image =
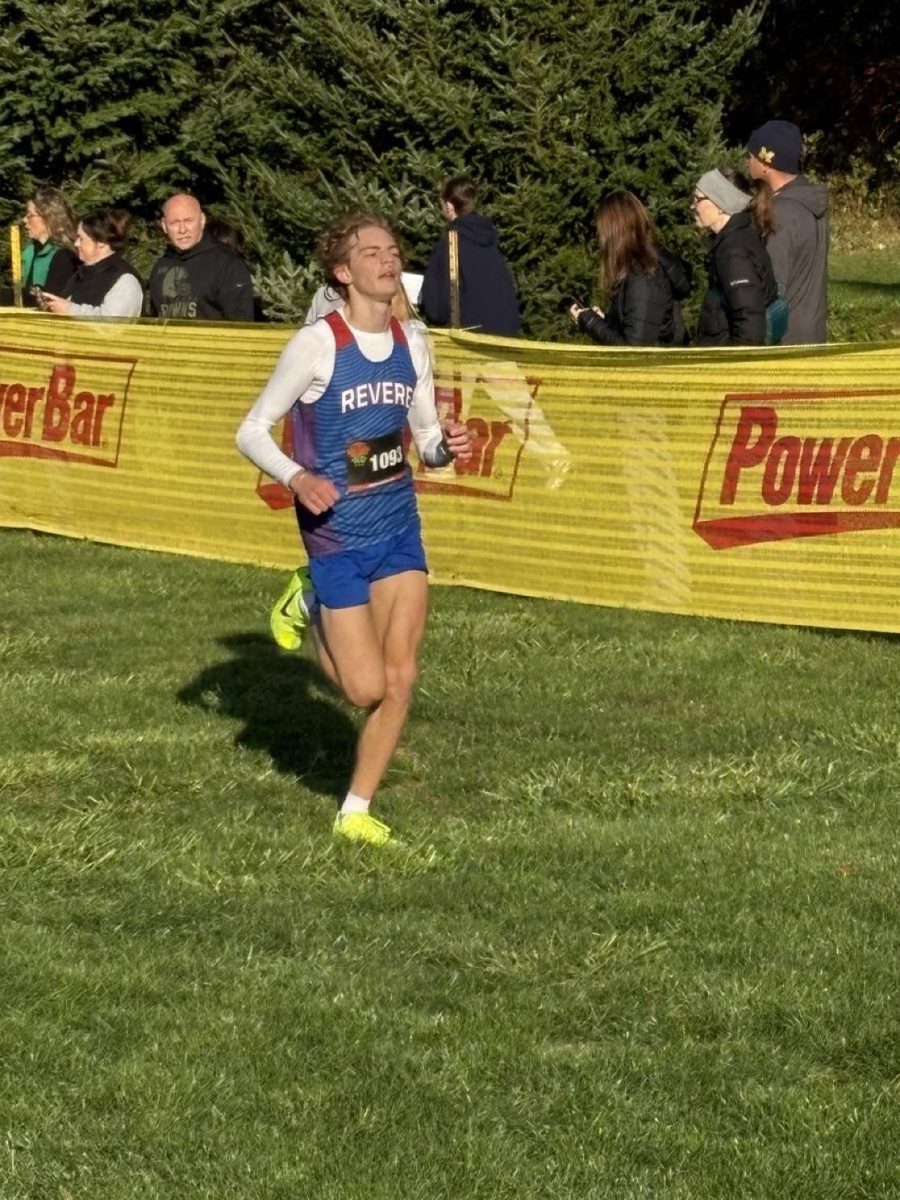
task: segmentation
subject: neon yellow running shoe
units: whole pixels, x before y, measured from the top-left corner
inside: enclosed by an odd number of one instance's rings
[[[275,641],[283,649],[293,651],[300,648],[306,628],[309,623],[309,610],[304,594],[313,592],[308,568],[301,568],[292,575],[285,590],[278,599],[270,613],[270,630]]]
[[[392,834],[389,827],[375,818],[368,812],[354,812],[343,814],[338,813],[334,823],[333,830],[334,835],[354,842],[362,842],[378,846],[384,845],[391,840]]]

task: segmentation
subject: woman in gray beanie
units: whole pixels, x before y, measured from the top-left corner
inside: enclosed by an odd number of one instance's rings
[[[751,196],[749,181],[738,173],[714,169],[703,175],[695,188],[692,204],[696,224],[711,235],[708,264],[709,286],[701,308],[698,327],[698,345],[764,345],[766,338],[766,307],[777,298],[778,289],[764,241],[772,229],[768,195],[761,187]]]

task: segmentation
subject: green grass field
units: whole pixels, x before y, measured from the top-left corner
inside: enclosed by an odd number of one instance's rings
[[[830,299],[829,338],[834,341],[900,339],[900,236],[893,231],[882,234],[886,239],[880,250],[872,249],[855,252],[833,252],[830,261]]]
[[[0,848],[3,896],[0,1196],[5,1200],[229,1200],[233,1198],[623,1200],[852,1200],[900,1195],[900,1020],[897,915],[900,639],[667,617],[436,588],[415,712],[378,807],[406,842],[390,852],[336,846],[328,832],[354,736],[355,718],[324,686],[308,658],[280,655],[265,637],[265,610],[281,583],[277,573],[5,532],[0,645]]]
[[[0,534],[0,855],[3,925],[0,990],[0,1200],[821,1200],[891,1200],[900,1194],[900,1005],[897,990],[900,639],[674,618],[436,588],[414,715],[377,807],[405,840],[389,852],[336,846],[328,833],[355,736],[356,717],[325,688],[309,657],[282,656],[266,638],[266,609],[284,581],[275,573],[9,532]],[[834,255],[833,337],[897,336],[897,260],[875,253]]]

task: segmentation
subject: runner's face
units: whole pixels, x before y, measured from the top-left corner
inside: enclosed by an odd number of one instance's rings
[[[391,301],[400,288],[402,267],[400,251],[392,234],[378,227],[366,227],[360,230],[349,251],[347,263],[338,267],[335,273],[338,279],[361,295],[374,300]]]

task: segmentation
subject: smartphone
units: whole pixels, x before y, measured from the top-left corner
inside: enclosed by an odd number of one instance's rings
[[[560,297],[557,306],[557,310],[562,313],[568,312],[574,304],[580,309],[585,307],[584,303],[578,297],[573,294],[565,294]]]

